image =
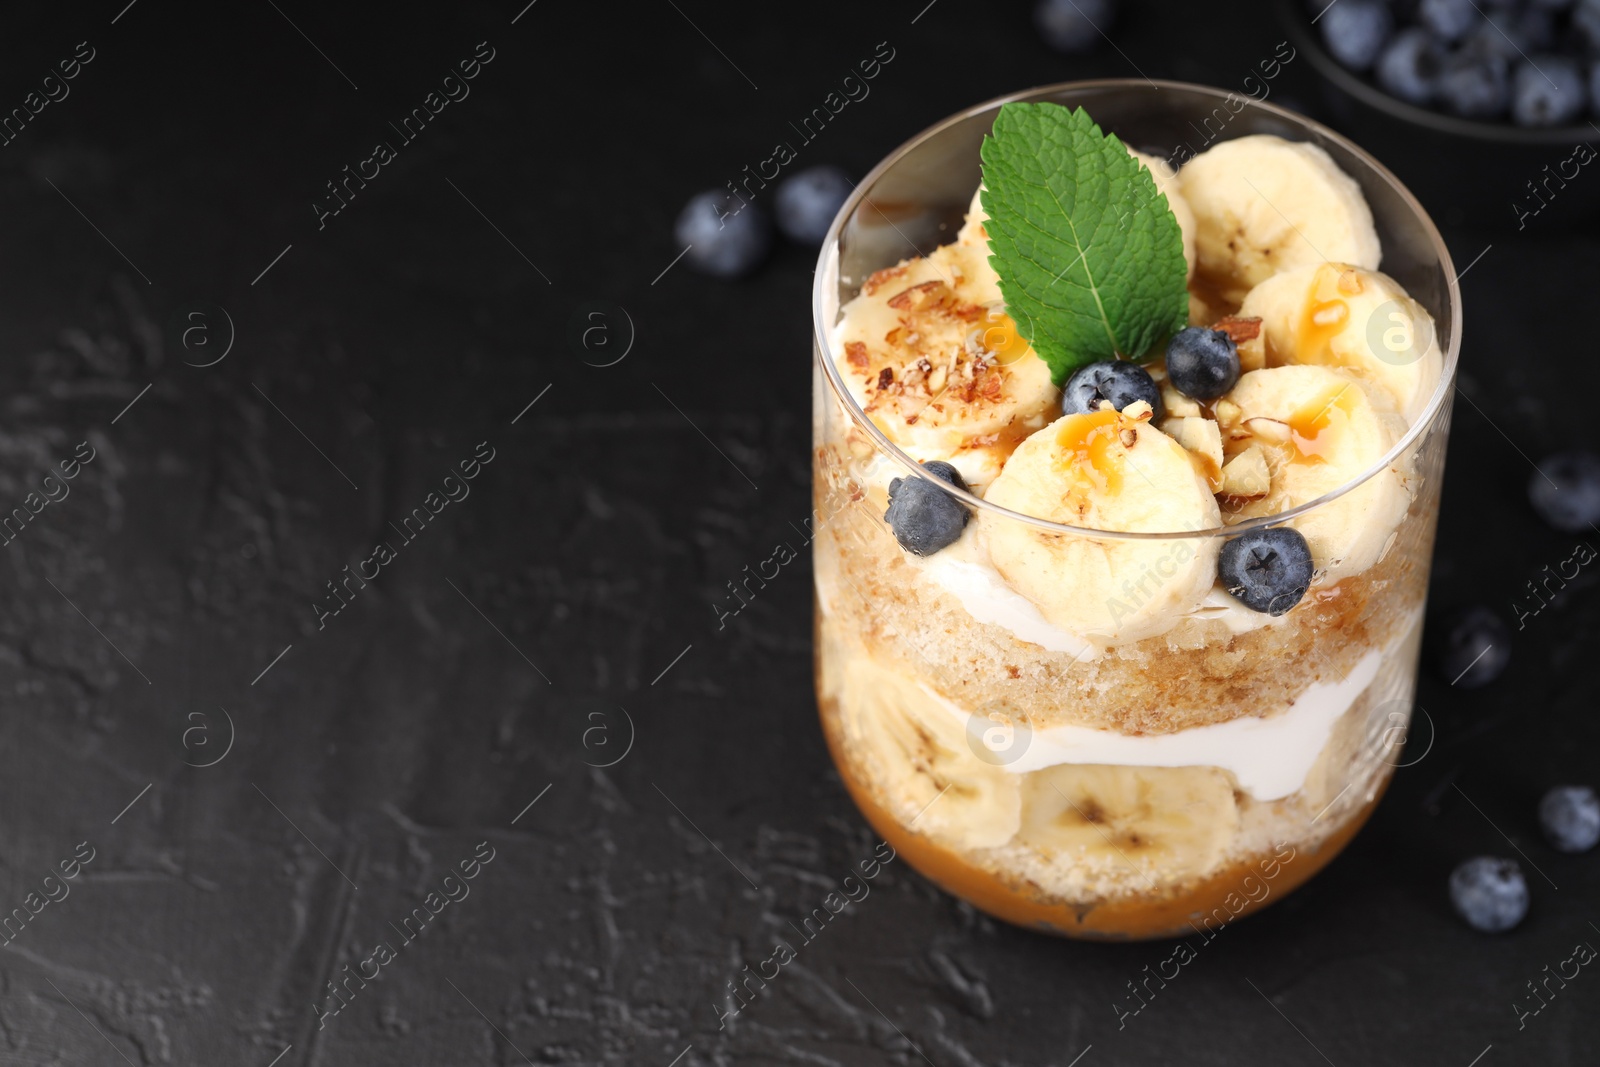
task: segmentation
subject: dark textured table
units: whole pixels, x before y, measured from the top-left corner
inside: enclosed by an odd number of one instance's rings
[[[1134,3],[1095,56],[1067,61],[1037,44],[1024,5],[948,0],[771,8],[680,0],[608,5],[552,0],[329,11],[286,1],[219,6],[116,1],[7,13],[0,112],[19,107],[0,148],[1,507],[25,509],[2,528],[0,846],[0,1064],[705,1064],[1592,1064],[1600,978],[1583,970],[1534,1014],[1527,985],[1600,936],[1600,856],[1557,856],[1538,836],[1533,807],[1547,784],[1595,777],[1593,573],[1524,625],[1506,676],[1472,694],[1427,678],[1412,754],[1370,826],[1327,872],[1275,908],[1223,931],[1135,1014],[1129,986],[1172,954],[1172,946],[1063,943],[992,923],[893,862],[812,941],[793,933],[876,844],[833,773],[814,719],[809,561],[803,554],[721,627],[727,584],[789,542],[809,513],[809,253],[786,246],[751,280],[714,283],[676,262],[671,220],[689,194],[737,178],[885,41],[895,57],[800,155],[860,172],[931,121],[995,94],[1070,77],[1150,75],[1238,86],[1283,37],[1266,7]],[[1594,229],[1533,223],[1514,236],[1451,225],[1469,323],[1434,586],[1434,605],[1510,604],[1574,546],[1535,523],[1524,500],[1529,458],[1594,440]],[[1447,909],[1445,874],[1476,851],[1524,855],[1535,903],[1522,927],[1496,939],[1471,934]],[[736,1017],[718,1019],[728,984],[770,956],[779,937],[798,952]],[[1311,71],[1291,61],[1276,85],[1316,111]]]

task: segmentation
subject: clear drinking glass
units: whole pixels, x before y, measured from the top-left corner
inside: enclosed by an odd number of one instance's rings
[[[1137,79],[1052,85],[981,104],[941,122],[894,151],[861,182],[825,241],[814,288],[814,552],[816,583],[816,681],[822,725],[839,772],[866,819],[918,870],[948,891],[1003,920],[1060,934],[1089,938],[1151,938],[1215,928],[1282,896],[1328,863],[1368,818],[1394,771],[1410,717],[1459,342],[1459,295],[1448,251],[1425,211],[1385,168],[1347,140],[1298,114],[1211,88]],[[874,273],[953,240],[980,179],[979,147],[1001,104],[1015,100],[1078,106],[1131,147],[1177,160],[1214,142],[1260,132],[1320,145],[1362,187],[1384,248],[1381,268],[1432,314],[1443,362],[1438,388],[1388,455],[1339,489],[1290,511],[1219,528],[1160,535],[1088,531],[1007,510],[954,489],[990,536],[1024,527],[1056,545],[1137,546],[1149,566],[1216,552],[1228,536],[1293,519],[1339,521],[1400,489],[1392,535],[1366,569],[1313,587],[1299,606],[1268,624],[1238,627],[1238,612],[1219,604],[1191,613],[1170,631],[1093,653],[1030,629],[969,590],[989,577],[943,569],[903,551],[884,519],[890,480],[930,477],[866,416],[841,379],[830,340],[841,309]]]

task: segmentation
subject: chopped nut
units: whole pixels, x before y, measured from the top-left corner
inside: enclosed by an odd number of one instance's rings
[[[1225,428],[1233,426],[1239,419],[1243,411],[1234,403],[1226,399],[1220,399],[1214,406],[1214,414],[1219,424]]]
[[[893,368],[885,367],[880,370],[877,381],[877,389],[881,391],[887,389],[893,384],[894,378]]]
[[[1236,345],[1259,336],[1262,328],[1262,319],[1258,317],[1241,317],[1230,315],[1219,320],[1213,325],[1212,329],[1226,333]]]
[[[847,342],[845,348],[847,361],[853,366],[864,369],[868,364],[868,353],[864,343],[857,341]]]
[[[1258,445],[1252,445],[1229,461],[1221,470],[1221,492],[1228,496],[1247,499],[1265,496],[1271,489],[1270,470],[1263,449]]]
[[[900,310],[923,306],[931,300],[942,296],[950,291],[945,282],[937,279],[912,286],[889,298],[887,302],[888,306]]]
[[[1130,427],[1125,427],[1119,431],[1119,439],[1124,448],[1130,449],[1134,447],[1137,442],[1138,436],[1136,430]]]
[[[1199,416],[1203,414],[1201,407],[1196,401],[1187,397],[1171,386],[1163,386],[1162,393],[1164,408],[1167,414],[1174,417]]]
[[[1223,453],[1220,429],[1215,422],[1198,415],[1166,419],[1160,429],[1171,436],[1197,460],[1197,465],[1214,490],[1217,484],[1223,459]]]
[[[1343,294],[1352,296],[1361,294],[1364,290],[1364,284],[1356,269],[1348,269],[1340,273],[1337,285],[1338,291]]]
[[[944,388],[947,378],[947,371],[944,365],[940,365],[929,372],[927,380],[927,386],[930,392],[937,393]]]
[[[1267,365],[1265,337],[1263,333],[1256,336],[1236,343],[1241,372],[1263,369]]]
[[[1131,403],[1123,409],[1122,414],[1127,418],[1147,421],[1153,417],[1153,409],[1147,401],[1139,400]]]
[[[1325,327],[1337,325],[1345,321],[1349,315],[1348,306],[1341,301],[1332,301],[1319,306],[1312,312],[1311,319],[1314,324]]]
[[[863,293],[871,297],[884,285],[890,281],[903,276],[908,271],[908,266],[903,265],[876,271],[868,277],[863,286]]]
[[[1276,420],[1263,417],[1254,417],[1245,420],[1244,425],[1253,434],[1259,438],[1277,443],[1287,443],[1291,438],[1291,427],[1286,423]]]

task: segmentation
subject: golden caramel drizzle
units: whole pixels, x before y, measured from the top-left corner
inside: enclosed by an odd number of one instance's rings
[[[1124,430],[1131,430],[1136,436],[1141,427],[1137,420],[1127,419],[1115,410],[1105,409],[1096,412],[1075,414],[1064,419],[1057,433],[1057,444],[1062,454],[1058,462],[1079,485],[1088,484],[1101,493],[1117,494],[1121,489],[1123,474],[1123,462],[1117,449],[1127,447],[1121,439]]]

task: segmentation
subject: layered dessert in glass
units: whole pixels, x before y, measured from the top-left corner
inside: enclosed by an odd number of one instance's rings
[[[1075,937],[1140,938],[1218,927],[1281,896],[1326,864],[1368,817],[1398,761],[1410,715],[1459,333],[1459,305],[1450,258],[1426,213],[1386,170],[1338,135],[1286,111],[1200,87],[1120,81],[1060,85],[981,105],[928,130],[881,163],[839,215],[816,274],[814,447],[817,690],[824,729],[842,779],[873,826],[929,878],[999,918]]]

